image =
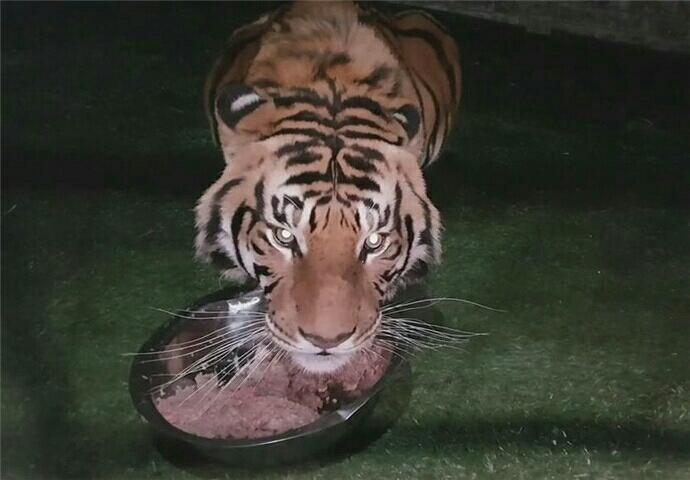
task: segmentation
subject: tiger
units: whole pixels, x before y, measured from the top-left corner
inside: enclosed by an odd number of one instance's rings
[[[265,324],[273,343],[290,354],[294,362],[309,372],[329,372],[342,368],[355,353],[373,343],[382,320],[381,308],[402,287],[424,276],[441,259],[440,214],[427,195],[423,170],[439,157],[455,118],[461,95],[461,75],[458,50],[453,38],[428,14],[411,10],[389,17],[373,8],[349,2],[296,2],[279,8],[234,31],[210,71],[204,86],[204,104],[213,137],[226,162],[221,176],[203,193],[196,206],[196,257],[217,266],[225,278],[255,281],[266,297]]]

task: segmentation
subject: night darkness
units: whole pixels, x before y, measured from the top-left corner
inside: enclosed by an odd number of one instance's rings
[[[132,407],[126,385],[130,359],[120,355],[135,350],[165,318],[149,307],[175,309],[219,288],[216,271],[193,260],[193,208],[202,191],[216,179],[223,165],[204,118],[201,92],[205,74],[231,31],[277,5],[273,3],[2,3],[2,477],[12,479],[181,478],[227,474],[227,478],[473,478],[685,478],[690,470],[690,357],[688,353],[690,270],[690,56],[560,34],[536,35],[516,27],[440,12],[434,13],[458,40],[463,70],[463,98],[458,125],[442,158],[428,171],[428,189],[444,220],[444,261],[428,279],[433,295],[461,297],[507,310],[499,314],[461,304],[441,307],[447,326],[490,333],[467,344],[464,353],[443,350],[414,358],[414,390],[405,414],[383,436],[355,454],[336,453],[308,464],[253,472],[198,465],[175,467],[158,452]]]

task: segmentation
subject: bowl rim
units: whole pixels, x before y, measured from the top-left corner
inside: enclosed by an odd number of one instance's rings
[[[227,438],[223,439],[203,437],[182,430],[169,423],[157,409],[150,390],[149,375],[153,369],[154,362],[148,363],[142,362],[143,354],[159,348],[166,338],[179,331],[188,320],[169,315],[169,319],[156,329],[140,348],[134,358],[130,367],[129,390],[132,401],[139,415],[156,430],[167,436],[201,448],[226,450],[233,449],[244,449],[278,444],[314,435],[325,430],[344,424],[367,404],[375,399],[384,388],[407,370],[408,360],[401,355],[392,354],[387,369],[381,378],[358,398],[344,404],[335,411],[320,414],[318,419],[298,428],[289,430],[280,434],[254,438],[239,439]],[[206,296],[186,309],[178,310],[178,312],[226,300],[218,300],[204,303],[203,300],[212,296]]]

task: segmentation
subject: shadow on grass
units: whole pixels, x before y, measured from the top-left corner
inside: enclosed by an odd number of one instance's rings
[[[656,455],[669,456],[690,455],[690,433],[677,430],[662,430],[644,422],[629,421],[624,423],[601,422],[585,419],[573,419],[565,417],[561,419],[551,418],[516,418],[503,420],[477,419],[462,424],[446,423],[407,425],[396,430],[395,435],[402,437],[397,448],[404,449],[407,445],[411,450],[430,449],[454,449],[515,445],[523,447],[545,447],[560,451],[565,448],[586,448],[591,451],[606,450],[613,450],[634,452],[642,456]]]
[[[441,423],[399,426],[391,433],[396,452],[403,453],[409,449],[409,455],[421,455],[430,451],[441,454],[445,451],[454,454],[464,451],[475,451],[479,449],[494,450],[498,447],[515,446],[529,448],[539,447],[551,449],[556,455],[564,450],[586,450],[593,454],[618,452],[636,455],[642,458],[657,457],[682,457],[690,454],[690,435],[686,432],[671,430],[662,431],[643,423],[610,423],[568,419],[522,419],[518,417],[511,420],[476,420],[462,425]],[[225,475],[231,478],[251,478],[273,472],[284,474],[308,473],[323,467],[341,462],[362,451],[381,437],[388,429],[373,429],[359,437],[350,438],[336,448],[314,460],[299,465],[240,468],[214,463],[188,450],[169,444],[158,442],[157,447],[167,461],[193,475],[202,478],[217,478]]]
[[[44,240],[27,237],[26,232],[32,229],[31,225],[20,225],[10,222],[2,232],[2,297],[3,301],[2,332],[2,388],[3,422],[2,434],[3,452],[0,478],[30,478],[63,479],[92,478],[116,464],[117,469],[145,463],[148,451],[141,449],[133,432],[122,433],[122,426],[114,422],[107,431],[90,424],[79,416],[78,384],[85,381],[75,373],[75,368],[68,359],[81,340],[66,336],[63,325],[57,325],[53,317],[65,302],[74,302],[74,310],[83,319],[94,318],[87,291],[75,297],[58,299],[54,294],[57,285],[85,263],[92,252],[90,236],[80,234],[89,228],[73,232],[69,245],[60,255],[47,255],[56,251],[39,244]],[[90,216],[79,219],[83,224],[92,220]],[[85,358],[92,353],[84,350],[79,356]],[[22,405],[7,405],[9,399]],[[115,386],[113,394],[118,394]]]
[[[74,400],[71,395],[69,369],[60,360],[60,347],[50,344],[48,335],[43,336],[47,328],[45,311],[41,305],[46,305],[44,291],[48,288],[39,281],[32,282],[30,298],[24,293],[12,294],[18,284],[25,286],[24,282],[16,282],[16,277],[9,283],[3,278],[3,298],[14,298],[12,306],[20,296],[22,307],[20,315],[6,314],[8,309],[11,313],[13,308],[6,309],[2,325],[2,359],[3,397],[9,384],[26,404],[22,408],[30,414],[31,425],[24,425],[22,431],[2,430],[2,442],[5,446],[2,469],[3,479],[6,474],[11,478],[15,475],[37,475],[41,478],[62,478],[64,463],[63,449],[70,449],[73,440],[81,437],[85,433],[66,417],[73,408]],[[23,469],[29,468],[32,472],[12,472],[16,468]],[[16,457],[27,459],[14,464]]]

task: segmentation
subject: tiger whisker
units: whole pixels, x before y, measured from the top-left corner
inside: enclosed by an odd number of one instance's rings
[[[374,339],[374,344],[379,348],[393,355],[395,355],[403,359],[407,358],[403,354],[409,354],[405,350],[396,348],[392,343],[388,342],[380,338]],[[373,353],[377,353],[370,347],[366,347],[365,351],[369,351]],[[378,355],[383,358],[380,354]]]
[[[449,334],[453,334],[471,336],[486,335],[486,333],[480,333],[464,331],[455,328],[442,325],[434,324],[413,318],[382,316],[382,324],[398,326],[416,326],[441,332],[446,332]]]
[[[399,313],[405,311],[431,307],[432,306],[444,301],[449,301],[468,304],[474,306],[489,310],[491,311],[505,313],[506,310],[494,308],[483,304],[466,299],[451,297],[434,297],[432,298],[420,299],[396,305],[388,305],[381,308],[381,313],[390,313],[388,312]],[[398,310],[406,307],[413,307],[406,310]],[[428,303],[428,305],[424,305],[424,303]]]
[[[167,344],[170,346],[180,347],[212,337],[217,333],[226,330],[230,331],[222,334],[242,332],[251,329],[260,329],[264,328],[263,324],[265,319],[261,319],[259,320],[254,320],[246,322],[239,326],[235,325],[230,325],[217,329],[210,333],[201,337],[198,337],[187,342],[178,342]]]
[[[447,347],[448,348],[461,350],[456,343],[461,343],[456,340],[454,341],[442,341],[437,339],[433,340],[426,339],[422,339],[418,337],[413,337],[394,331],[381,332],[395,339],[396,343],[406,345],[416,351],[423,350],[434,350]]]
[[[381,309],[383,312],[385,309],[389,309],[400,305],[406,301],[404,300],[403,300],[396,302],[387,304],[382,306]]]
[[[184,369],[169,381],[161,385],[155,387],[152,391],[161,390],[173,384],[180,379],[192,373],[204,370],[211,364],[211,366],[224,357],[230,352],[240,346],[262,337],[259,333],[255,337],[247,339],[238,345],[229,347],[225,345],[221,345],[210,352]],[[201,370],[198,368],[202,366]],[[265,335],[265,332],[261,332]]]
[[[190,313],[190,315],[184,315],[180,313],[156,307],[148,307],[152,310],[167,314],[177,318],[193,320],[214,320],[238,318],[263,318],[266,313],[264,312],[205,312],[201,311],[193,312],[182,310],[178,311]],[[194,316],[195,313],[200,316]],[[205,313],[209,315],[201,315]]]
[[[234,363],[226,366],[218,372],[217,372],[215,376],[206,381],[199,389],[203,389],[208,383],[215,381],[217,386],[219,381],[229,370],[235,366]],[[239,356],[236,361],[238,365],[245,361],[248,357],[256,355],[257,350],[262,346],[258,342],[253,348]],[[244,364],[228,382],[228,384],[235,380],[242,371],[246,368],[249,363]],[[204,413],[213,404],[225,387],[221,387],[220,391],[217,394],[212,401],[208,404],[204,410]],[[213,389],[209,389],[201,398],[198,403],[201,404],[212,390]]]
[[[404,349],[406,355],[413,356],[417,354],[423,350],[432,350],[434,349],[432,345],[421,345],[409,340],[409,339],[396,338],[395,341],[399,349],[401,345],[405,345],[405,351]]]
[[[268,312],[262,311],[253,310],[241,311],[212,311],[201,309],[197,310],[187,309],[178,309],[174,311],[160,307],[148,307],[149,309],[157,311],[164,313],[173,314],[179,312],[190,314],[215,314],[233,317],[234,316],[241,316],[264,315]]]
[[[215,317],[226,318],[236,318],[257,317],[261,317],[265,316],[267,312],[249,311],[244,312],[218,311],[193,311],[180,310],[171,313],[185,314],[189,315],[196,319],[215,318]],[[170,311],[161,309],[156,309],[165,313],[170,313]]]
[[[147,363],[170,360],[178,358],[182,358],[194,355],[205,350],[215,346],[226,349],[235,349],[249,342],[263,332],[263,329],[257,329],[257,330],[246,333],[240,337],[235,337],[228,339],[217,341],[208,341],[209,344],[189,352],[166,356],[162,356],[169,352],[164,351],[156,358],[142,361],[142,363]],[[177,350],[186,350],[184,349],[174,349]],[[174,350],[169,351],[173,352]]]
[[[257,362],[256,356],[260,348],[265,348],[266,346],[264,342],[259,342],[249,351],[244,353],[237,358],[237,365],[241,365],[239,369],[234,374],[222,388],[226,388],[236,383],[240,379],[244,378],[243,375],[247,369],[251,368],[253,364],[252,361],[256,360]],[[233,366],[228,366],[220,371],[216,376],[222,378],[222,376]]]
[[[401,328],[399,327],[395,328],[387,327],[382,329],[382,331],[388,331],[403,334],[408,334],[409,336],[423,338],[432,339],[442,341],[463,341],[473,337],[464,335],[463,336],[442,334],[429,330],[410,328]]]
[[[377,333],[375,341],[378,345],[382,345],[388,348],[392,352],[398,351],[405,355],[412,355],[416,352],[407,345],[397,341],[397,339],[393,336],[384,331]]]
[[[433,338],[463,340],[477,336],[482,336],[487,334],[481,333],[466,332],[449,328],[450,327],[441,328],[435,325],[429,324],[414,323],[405,321],[386,321],[382,322],[382,328],[387,328],[392,330],[408,332]]]
[[[218,374],[213,375],[208,379],[201,385],[196,388],[193,392],[182,400],[179,405],[181,406],[197,394],[213,384],[215,381],[216,385],[218,381]],[[255,354],[260,346],[257,342],[250,350],[241,356],[245,358],[251,354]],[[202,396],[200,400],[197,404],[200,404],[213,389],[209,387]],[[221,374],[225,373],[228,370],[232,367],[232,365],[228,365],[221,370]],[[210,402],[204,409],[202,413],[206,412],[213,402]],[[214,401],[218,397],[214,397]],[[238,371],[236,375],[239,373]]]
[[[262,372],[260,377],[256,382],[256,384],[260,384],[263,379],[268,371],[270,371],[271,367],[281,361],[286,353],[284,350],[279,350],[277,353],[273,352],[273,357],[269,361],[267,365]]]
[[[238,334],[241,331],[243,336],[247,331],[262,330],[264,327],[259,324],[263,323],[258,321],[255,323],[248,323],[240,327],[230,326],[223,327],[201,337],[196,338],[187,342],[173,343],[168,344],[168,346],[174,346],[179,348],[171,349],[167,348],[160,350],[152,350],[147,352],[129,353],[120,354],[126,356],[147,356],[163,354],[176,351],[185,350],[203,344],[212,345],[216,339]],[[227,330],[224,334],[220,332]]]
[[[385,357],[375,350],[374,350],[370,347],[365,347],[364,346],[363,351],[371,360],[374,356],[385,361]],[[385,350],[383,347],[379,346],[382,350],[389,352],[392,354],[389,350]]]
[[[214,383],[217,384],[219,379],[232,368],[235,364],[231,363],[224,367],[220,370],[209,376],[209,378],[200,385],[197,385],[196,391],[183,400],[180,405],[188,400],[196,393],[205,389],[207,390],[202,396],[200,400],[201,401],[213,390],[211,388],[206,389],[207,386],[209,387],[213,385]],[[255,346],[243,354],[242,358],[254,353],[259,346]],[[224,356],[219,359],[217,363],[233,353],[230,349]]]
[[[463,342],[434,339],[425,339],[423,340],[398,333],[384,332],[389,335],[384,337],[395,341],[396,345],[399,344],[410,347],[414,351],[421,349],[432,349],[446,347],[453,349]]]
[[[204,365],[206,361],[213,360],[228,354],[222,347],[219,347],[210,352],[188,366],[181,371],[171,375],[172,378],[164,383],[157,385],[150,389],[150,393],[161,392],[189,374],[203,370],[204,368],[199,369],[199,365]]]
[[[153,388],[150,392],[160,391],[172,385],[181,379],[193,373],[200,372],[206,369],[207,362],[212,361],[218,361],[226,356],[229,352],[229,350],[222,348],[218,348],[187,367],[180,372],[173,375],[171,379]]]
[[[435,325],[427,323],[414,319],[399,318],[384,316],[382,322],[380,329],[380,336],[388,336],[405,345],[416,350],[423,349],[435,349],[443,347],[458,348],[458,344],[463,344],[470,338],[485,334],[466,332],[448,327]]]
[[[254,373],[262,363],[272,352],[267,347],[257,360],[255,364],[247,374],[240,382],[237,387],[233,387],[232,392],[238,391]],[[228,383],[220,388],[211,402],[205,407],[204,412],[215,402],[222,393],[232,385],[237,378],[241,378],[240,375],[246,369],[252,366],[252,363],[248,363],[242,367]],[[266,347],[266,345],[257,345],[257,350],[259,346]]]
[[[385,325],[381,327],[381,331],[392,332],[402,334],[406,334],[414,338],[429,339],[436,339],[452,341],[455,340],[462,341],[472,337],[472,336],[451,334],[444,332],[435,331],[431,329],[417,328],[408,326],[394,325]]]

